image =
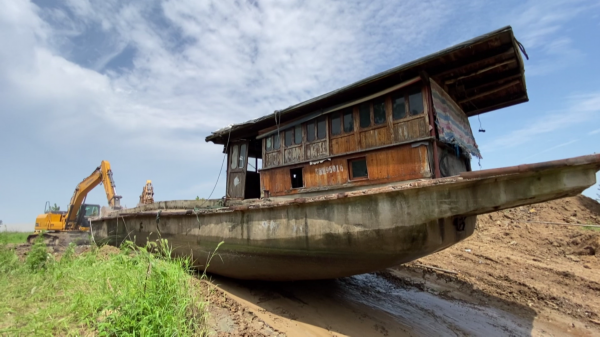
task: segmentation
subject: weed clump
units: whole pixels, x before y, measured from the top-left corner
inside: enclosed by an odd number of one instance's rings
[[[32,272],[42,271],[46,269],[48,265],[52,263],[52,257],[47,251],[47,246],[44,241],[43,234],[40,234],[35,240],[28,255],[26,259],[26,264]]]
[[[76,256],[74,246],[70,245],[59,260],[49,254],[42,238],[37,238],[24,262],[20,260],[14,250],[0,243],[0,287],[3,291],[3,299],[0,303],[0,335],[76,335],[87,334],[112,336],[131,335],[163,335],[178,336],[205,335],[206,304],[197,298],[199,291],[190,273],[190,263],[188,259],[171,258],[171,250],[166,240],[148,243],[145,247],[138,247],[127,241],[118,252],[104,254],[108,249],[94,249]]]

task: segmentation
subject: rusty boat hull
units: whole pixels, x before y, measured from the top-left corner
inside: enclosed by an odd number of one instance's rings
[[[175,255],[191,257],[195,266],[201,269],[206,268],[208,256],[223,241],[208,268],[208,272],[234,278],[281,281],[335,278],[376,271],[411,261],[446,248],[472,235],[475,229],[477,215],[508,208],[551,200],[578,194],[596,182],[596,173],[600,167],[600,155],[591,155],[557,161],[464,173],[448,178],[420,180],[352,191],[337,191],[318,195],[285,199],[251,200],[219,206],[217,201],[162,202],[108,214],[92,222],[92,233],[95,241],[118,245],[129,239],[142,246],[149,240],[168,239]]]

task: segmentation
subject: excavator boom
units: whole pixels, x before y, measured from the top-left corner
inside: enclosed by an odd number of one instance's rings
[[[121,196],[116,195],[115,185],[110,164],[108,161],[103,160],[100,166],[96,168],[92,174],[83,180],[76,188],[69,204],[65,221],[65,229],[76,229],[78,220],[77,217],[78,212],[88,193],[99,184],[103,182],[109,206],[113,209],[121,209],[120,202]]]

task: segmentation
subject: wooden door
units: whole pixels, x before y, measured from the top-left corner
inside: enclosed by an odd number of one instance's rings
[[[239,143],[235,143],[230,146],[228,157],[228,171],[227,194],[228,198],[244,198],[246,179],[246,175],[248,155],[248,142],[241,142]]]

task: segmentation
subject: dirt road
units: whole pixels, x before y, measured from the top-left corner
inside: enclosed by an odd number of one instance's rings
[[[214,276],[212,282],[224,292],[219,294],[239,304],[235,309],[214,313],[213,322],[220,335],[243,335],[244,320],[241,311],[253,322],[255,331],[267,336],[475,336],[559,336],[563,335],[590,336],[600,335],[600,258],[600,231],[576,226],[541,224],[545,222],[580,224],[600,223],[600,205],[589,198],[580,196],[479,216],[477,232],[469,239],[448,249],[409,264],[377,273],[326,281],[280,283],[239,281]],[[440,271],[429,267],[441,268],[450,272]]]

